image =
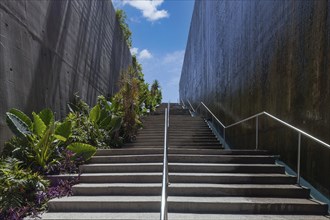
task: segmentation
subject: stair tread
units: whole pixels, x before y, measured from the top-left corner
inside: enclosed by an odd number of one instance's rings
[[[273,220],[329,220],[329,218],[325,216],[315,215],[255,215],[251,214],[247,215],[233,214],[207,214],[185,213],[169,213],[168,218],[172,220],[229,220],[266,220],[264,219]],[[153,220],[159,218],[159,213],[133,212],[135,213],[111,212],[91,212],[72,212],[70,213],[66,212],[62,212],[54,213],[48,212],[50,213],[45,213],[40,216],[42,219],[49,220],[53,220],[80,219],[88,220],[92,219],[105,220],[111,219],[116,220]]]
[[[282,165],[272,164],[249,164],[229,163],[168,163],[169,166],[180,166],[178,165],[185,166],[219,166],[217,167],[226,166],[240,166],[245,167],[243,166],[249,167],[253,167],[257,166],[262,167],[283,167]],[[89,167],[108,166],[148,166],[163,165],[163,163],[94,163],[92,164],[85,164],[81,166],[85,167]]]
[[[65,220],[74,219],[81,220],[79,219],[86,220],[96,219],[101,220],[106,220],[110,219],[115,220],[151,220],[158,219],[159,217],[159,213],[137,212],[129,213],[131,212],[48,212],[41,215],[41,219],[50,220]]]
[[[194,188],[227,188],[248,189],[254,188],[259,189],[304,189],[300,187],[301,186],[290,184],[280,184],[276,185],[270,184],[220,184],[200,183],[170,183],[169,187],[176,188],[183,188],[181,187],[189,188],[187,187]],[[75,188],[93,188],[114,187],[161,187],[162,183],[80,183],[73,186]]]
[[[78,202],[82,203],[91,202],[114,202],[118,203],[122,202],[126,202],[130,203],[135,202],[160,202],[161,200],[161,196],[70,196],[68,197],[55,198],[49,201],[52,202]]]
[[[266,197],[268,198],[258,197],[194,197],[188,196],[190,197],[184,196],[168,196],[168,201],[169,203],[174,202],[178,202],[199,203],[223,203],[227,204],[236,203],[243,203],[264,204],[266,203],[271,204],[297,204],[318,205],[322,205],[322,204],[316,201],[311,199],[293,198],[272,198]]]
[[[230,177],[230,176],[237,177],[241,177],[239,176],[246,177],[294,177],[286,174],[270,173],[260,173],[211,173],[213,172],[207,173],[188,173],[176,172],[174,173],[169,173],[169,176],[203,176]],[[118,172],[120,173],[83,173],[79,176],[129,176],[133,175],[137,176],[139,175],[143,176],[145,175],[149,176],[158,175],[162,175],[162,173],[160,172],[132,172],[122,173]],[[53,175],[56,176],[67,176],[65,175]],[[79,175],[74,175],[77,176]]]

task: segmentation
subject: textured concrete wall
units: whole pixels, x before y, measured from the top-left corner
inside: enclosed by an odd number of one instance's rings
[[[226,125],[264,110],[330,143],[330,50],[329,46],[330,40],[330,0],[307,1],[282,0],[278,1],[261,0],[221,1],[202,1],[196,0],[180,83],[180,98],[189,99],[196,105],[201,101],[205,102]],[[330,197],[330,150],[303,138],[302,143],[302,171],[304,176],[319,189]],[[276,123],[267,121],[261,117],[260,140],[260,145],[277,153],[281,154],[283,160],[295,168],[296,164],[297,142],[297,133],[291,131]],[[229,140],[232,146],[251,147],[255,145],[255,121],[228,130]]]
[[[117,81],[120,71],[131,63],[131,56],[116,18],[114,9],[110,0],[24,0],[15,1],[9,0],[0,0],[0,134],[0,151],[4,141],[11,135],[5,125],[5,112],[9,109],[15,107],[29,113],[47,107],[54,109],[58,118],[64,115],[67,111],[66,104],[76,91],[89,103],[95,103],[98,94],[112,95],[117,89]]]

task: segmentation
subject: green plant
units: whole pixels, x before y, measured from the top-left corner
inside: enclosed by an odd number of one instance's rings
[[[16,212],[19,210],[25,210],[22,214],[26,215],[34,209],[43,207],[36,207],[36,202],[39,191],[45,191],[49,183],[36,173],[32,173],[30,170],[26,170],[22,168],[22,162],[21,162],[14,158],[9,158],[0,161],[0,215],[7,219],[11,217],[14,211]]]
[[[160,83],[156,80],[154,80],[153,84],[151,86],[150,96],[151,98],[151,107],[152,111],[154,111],[156,107],[157,106],[161,103],[162,99],[162,94],[159,84]]]
[[[131,37],[132,33],[129,28],[128,24],[126,23],[126,19],[127,17],[124,11],[119,9],[117,10],[116,11],[116,16],[120,26],[123,32],[124,37],[128,46],[131,48],[132,46],[132,39]]]
[[[98,147],[99,148],[108,148],[111,146],[120,146],[122,142],[119,133],[120,129],[122,125],[122,117],[114,113],[112,103],[107,100],[104,96],[99,96],[96,105],[87,113],[77,112],[73,111],[67,116],[66,121],[70,121],[72,124],[72,130],[73,134],[72,136],[75,141],[85,142]]]
[[[8,156],[13,156],[23,160],[27,166],[31,167],[32,169],[47,173],[51,167],[59,163],[61,155],[59,151],[60,147],[66,146],[71,143],[72,125],[70,121],[61,122],[55,121],[53,112],[49,109],[44,109],[37,115],[34,111],[32,114],[33,118],[32,120],[24,113],[16,109],[12,109],[7,113],[7,123],[9,127],[17,136],[11,139],[6,145],[5,153],[6,152]],[[82,146],[82,143],[76,143],[76,145]]]
[[[117,113],[123,116],[123,135],[125,140],[129,142],[135,139],[135,137],[137,130],[141,124],[139,110],[139,81],[138,77],[137,72],[133,67],[129,67],[126,71],[122,72],[120,81],[120,91],[113,97],[112,102]]]

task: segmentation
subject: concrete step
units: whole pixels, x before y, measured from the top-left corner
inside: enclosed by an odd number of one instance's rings
[[[183,172],[192,173],[196,172],[207,173],[284,173],[284,167],[282,166],[270,164],[223,164],[201,163],[169,163],[169,172]],[[88,164],[80,166],[81,172],[86,173],[108,173],[121,172],[125,173],[132,172],[162,172],[162,163],[116,163],[114,164]]]
[[[189,138],[215,138],[215,135],[213,133],[195,134],[188,134],[184,135],[177,133],[170,133],[172,134],[168,134],[169,136],[167,137],[172,138],[182,138],[180,137]],[[137,139],[142,138],[158,138],[162,137],[163,139],[164,133],[160,134],[152,133],[141,133],[137,135]]]
[[[313,200],[294,198],[269,198],[247,197],[186,197],[168,196],[168,208],[169,212],[182,213],[204,213],[235,214],[239,213],[242,214],[302,214],[327,215],[327,206],[319,203]]]
[[[185,213],[168,213],[168,219],[173,220],[230,220],[263,220],[267,219],[274,220],[329,220],[329,218],[324,216],[316,215],[263,215],[225,214],[207,214]],[[153,213],[137,212],[133,213],[113,212],[109,212],[99,213],[95,212],[91,213],[85,212],[84,213],[78,212],[61,212],[57,213],[45,213],[41,215],[41,219],[48,220],[70,220],[74,219],[79,220],[89,220],[93,219],[102,220],[110,220],[108,219],[117,220],[152,220],[159,219],[159,213]]]
[[[272,197],[276,198],[280,197],[291,198],[309,198],[309,190],[295,185],[276,185],[254,184],[218,184],[174,183],[170,183],[168,190],[168,196],[202,196],[206,197],[223,196],[236,196],[259,197]],[[72,187],[74,196],[93,196],[106,195],[135,196],[143,195],[147,196],[160,195],[162,185],[159,183],[100,183],[94,184],[80,183]]]
[[[85,173],[80,175],[79,183],[84,183],[160,183],[162,180],[162,173],[160,172],[151,173],[153,172],[142,173],[138,173],[136,172],[134,173]]]
[[[189,155],[179,154],[168,154],[168,161],[174,163],[235,163],[250,164],[248,163],[256,164],[254,163],[263,164],[272,164],[276,161],[273,156],[258,155],[254,156],[248,155],[199,155],[193,154]],[[124,163],[122,162],[129,163],[148,163],[163,162],[163,154],[149,154],[147,155],[126,155],[104,156],[93,156],[89,162],[90,163]]]
[[[178,136],[171,136],[167,138],[172,141],[190,141],[188,140],[195,141],[209,141],[207,140],[214,141],[218,141],[216,137],[215,136],[207,137],[203,136],[199,137],[183,136],[182,137]],[[164,137],[162,136],[153,136],[143,137],[137,136],[137,141],[163,141],[164,139]]]
[[[91,184],[83,183],[75,185],[72,189],[75,196],[93,196],[110,195],[115,196],[113,195],[126,196],[159,196],[161,193],[161,189],[162,185],[160,181],[159,183],[96,183],[98,184],[93,183]]]
[[[169,145],[176,144],[174,145],[192,146],[196,146],[196,145],[200,146],[200,145],[205,146],[214,145],[219,146],[222,144],[217,140],[213,140],[207,141],[209,140],[201,141],[196,141],[192,140],[188,141],[189,140],[175,141],[169,139],[168,141]],[[142,141],[138,140],[126,146],[138,146],[149,145],[162,146],[164,145],[164,141],[163,140],[155,141]]]
[[[67,197],[57,198],[53,199],[48,202],[48,207],[50,212],[56,211],[57,212],[159,212],[160,208],[160,196],[73,196]]]
[[[255,184],[211,184],[181,183],[171,183],[169,186],[169,196],[201,196],[205,197],[224,196],[230,196],[263,197],[271,197],[300,198],[309,198],[309,190],[305,188],[300,187],[296,185],[277,185]]]
[[[215,149],[222,150],[223,148],[221,144],[207,145],[177,145],[169,144],[169,148],[176,149],[211,149]],[[163,146],[164,145],[160,143],[156,144],[158,143],[154,144],[147,144],[143,145],[141,144],[133,145],[135,144],[124,145],[124,148],[143,148],[147,149],[147,148],[151,149],[158,148],[162,148]]]
[[[180,146],[186,146],[197,147],[206,148],[210,146],[214,146],[219,147],[221,144],[218,142],[207,142],[203,143],[189,142],[179,142],[174,143],[170,142],[169,144],[171,145]],[[133,143],[129,143],[125,144],[125,146],[130,147],[141,147],[146,146],[144,147],[150,146],[154,147],[155,146],[162,146],[165,144],[162,142],[149,142],[151,143],[145,142],[135,142]]]
[[[268,153],[267,151],[263,150],[235,150],[213,149],[187,149],[189,148],[183,149],[175,149],[169,148],[168,150],[169,154],[191,154],[212,155],[267,155]],[[131,148],[109,149],[98,149],[95,155],[96,156],[100,156],[121,155],[133,155],[158,154],[162,154],[164,150],[163,151],[163,147],[159,147],[161,148]]]
[[[170,173],[169,177],[171,183],[205,183],[228,184],[296,184],[296,177],[283,174],[267,174],[245,173]]]
[[[293,176],[288,176],[284,174],[268,174],[234,173],[169,173],[169,179],[171,183],[203,183],[226,184],[295,184],[297,179]],[[151,172],[141,173],[136,172],[132,173],[84,173],[80,175],[79,182],[82,183],[160,183],[162,179],[162,172]]]
[[[160,212],[149,212],[151,213],[143,212],[46,212],[48,213],[43,213],[40,217],[41,219],[46,220],[111,220],[152,220],[159,219],[160,214],[158,213]],[[31,218],[31,219],[35,220],[35,218]]]
[[[216,138],[208,139],[199,139],[201,140],[195,139],[188,139],[190,138],[182,139],[177,139],[169,138],[168,141],[175,144],[178,143],[176,144],[195,143],[219,143],[219,142]],[[163,143],[164,141],[164,139],[163,138],[157,139],[142,139],[136,138],[138,139],[134,142],[132,143],[137,143],[141,144],[146,143]]]

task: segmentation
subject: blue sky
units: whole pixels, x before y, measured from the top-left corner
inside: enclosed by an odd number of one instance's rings
[[[194,0],[112,0],[116,9],[122,9],[126,12],[127,18],[127,22],[132,32],[132,40],[133,44],[131,52],[135,54],[142,65],[146,81],[151,84],[154,79],[159,80],[163,94],[163,102],[171,101],[172,102],[177,102],[179,98],[179,83],[185,49],[187,41],[191,18],[194,4]]]

